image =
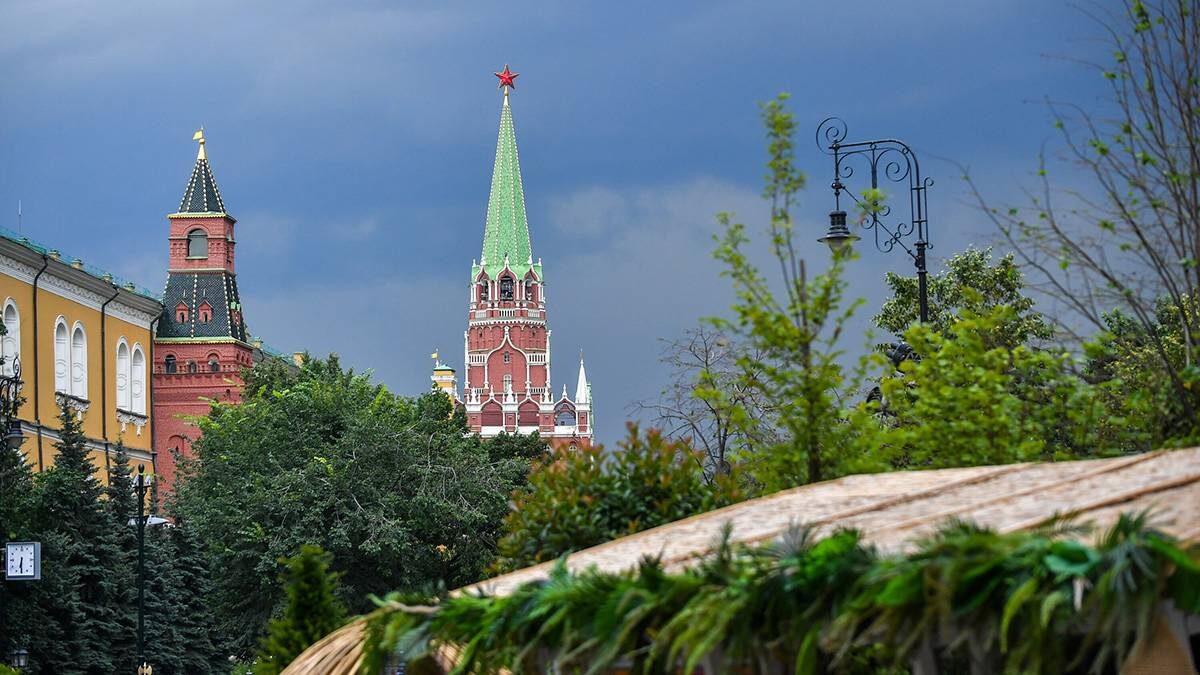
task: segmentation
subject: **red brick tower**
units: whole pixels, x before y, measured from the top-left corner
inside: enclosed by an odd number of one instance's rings
[[[464,350],[466,370],[463,401],[471,428],[487,438],[503,432],[524,433],[537,432],[557,445],[589,446],[592,438],[591,396],[581,356],[575,398],[569,398],[565,386],[560,397],[556,398],[550,380],[550,332],[547,323],[545,283],[541,261],[533,258],[509,97],[516,75],[506,68],[498,74],[503,92],[501,119],[481,259],[472,264],[468,321]]]
[[[200,144],[197,159],[177,212],[169,215],[169,269],[163,301],[164,311],[157,325],[152,375],[156,462],[160,490],[169,490],[175,478],[175,452],[187,455],[200,431],[181,417],[208,414],[210,399],[236,402],[240,399],[241,369],[252,365],[254,356],[242,314],[236,280],[234,258],[234,218],[227,214],[206,156],[202,130],[195,135]]]

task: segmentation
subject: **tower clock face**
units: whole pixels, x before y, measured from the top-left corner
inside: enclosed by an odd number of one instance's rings
[[[40,579],[40,545],[36,542],[8,542],[6,546],[6,579]]]

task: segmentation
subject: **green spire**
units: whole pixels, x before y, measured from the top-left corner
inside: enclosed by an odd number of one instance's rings
[[[505,88],[495,160],[488,206],[481,261],[473,268],[472,275],[476,276],[480,269],[485,269],[490,278],[495,278],[505,265],[506,257],[509,266],[520,280],[531,268],[541,279],[541,266],[533,260],[513,121],[508,99],[508,89]]]

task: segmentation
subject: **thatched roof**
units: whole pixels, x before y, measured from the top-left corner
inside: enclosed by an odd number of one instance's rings
[[[732,526],[731,541],[752,546],[778,538],[794,524],[807,524],[825,532],[837,528],[854,528],[883,551],[902,551],[949,519],[967,520],[1003,532],[1032,528],[1056,514],[1074,514],[1077,524],[1092,523],[1101,531],[1113,523],[1120,513],[1150,509],[1152,524],[1188,543],[1200,541],[1200,447],[1108,459],[856,475],[787,490],[665,525],[590,548],[568,556],[567,565],[576,571],[593,567],[608,572],[628,571],[645,556],[659,556],[668,570],[687,567],[713,551],[727,522]],[[317,643],[285,670],[285,674],[348,673],[361,654],[362,623],[354,622]],[[546,578],[554,563],[543,563],[462,588],[455,592],[507,595],[525,583]]]
[[[857,475],[791,489],[668,524],[577,552],[566,561],[573,571],[590,568],[613,572],[631,569],[644,556],[660,556],[667,570],[683,568],[712,552],[726,522],[732,526],[732,542],[752,545],[773,540],[794,524],[807,524],[826,531],[836,528],[857,528],[867,541],[886,551],[901,551],[922,535],[930,534],[948,519],[959,518],[1004,532],[1031,528],[1055,514],[1076,513],[1078,523],[1095,523],[1101,530],[1115,521],[1119,513],[1153,508],[1153,524],[1187,542],[1200,541],[1200,447],[1099,460],[1025,464]],[[505,596],[524,583],[545,578],[555,563],[546,563],[490,579],[459,590]]]

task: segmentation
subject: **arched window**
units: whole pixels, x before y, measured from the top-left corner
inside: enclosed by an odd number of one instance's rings
[[[484,281],[478,285],[478,294],[480,302],[485,302],[489,300],[488,282]]]
[[[537,302],[536,293],[536,288],[533,279],[526,279],[524,286],[524,299],[529,302]]]
[[[558,426],[575,426],[576,422],[576,416],[573,410],[565,408],[559,410],[556,414],[555,424]]]
[[[513,295],[514,291],[513,280],[511,277],[505,276],[500,279],[500,300],[513,300]]]
[[[483,405],[481,411],[481,425],[494,427],[503,425],[503,418],[502,407],[494,401],[490,401]]]
[[[197,363],[193,360],[189,360],[186,365],[188,373],[197,373],[198,369]]]
[[[201,229],[194,229],[188,233],[188,258],[208,258],[208,238],[205,231]]]
[[[208,358],[208,367],[211,372],[220,372],[220,364],[218,356],[215,354],[210,354]]]
[[[175,317],[177,323],[188,323],[188,307],[185,303],[181,302],[175,307]]]
[[[503,377],[503,392],[507,393],[511,391],[512,385],[512,374],[505,374]]]
[[[140,345],[135,344],[132,351],[130,384],[132,411],[139,414],[146,414],[146,369],[145,358]]]
[[[173,355],[167,355],[164,360],[164,372],[170,374],[178,373],[177,358]]]
[[[71,373],[70,393],[74,396],[86,400],[88,396],[88,375],[86,334],[81,324],[77,321],[71,336]]]
[[[539,407],[534,401],[528,400],[521,404],[518,414],[518,424],[522,426],[535,426],[539,424]]]
[[[11,375],[20,350],[20,322],[19,313],[13,300],[7,299],[3,313],[3,322],[7,332],[0,343],[0,350],[4,359],[3,370],[4,375]]]
[[[55,390],[64,393],[70,393],[69,383],[70,362],[68,329],[64,320],[59,316],[55,329],[54,357],[55,379]]]
[[[124,338],[119,341],[117,349],[115,377],[117,394],[116,399],[118,409],[125,410],[131,410],[130,361],[130,350]]]
[[[212,307],[205,301],[197,308],[197,319],[200,324],[208,324],[212,319]]]

